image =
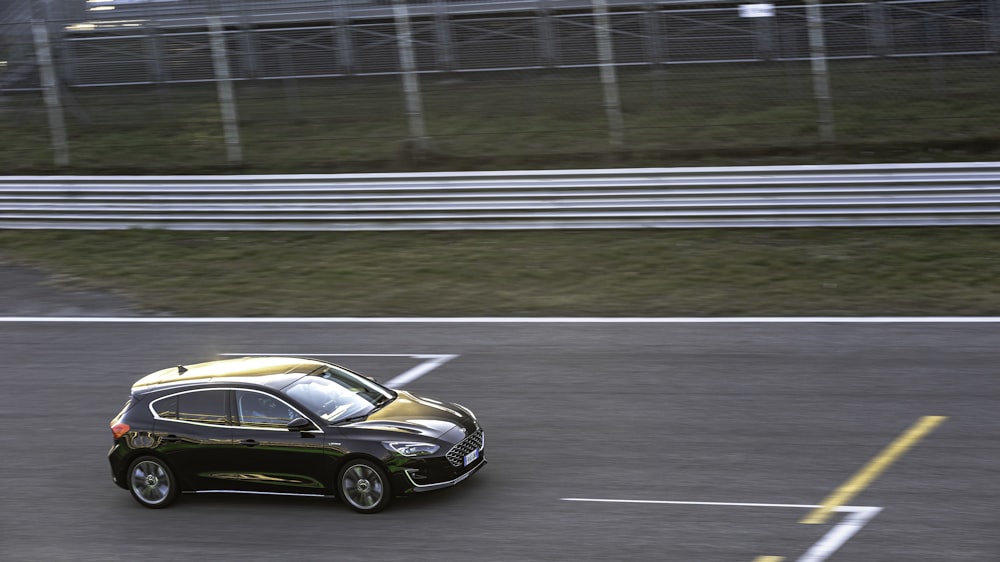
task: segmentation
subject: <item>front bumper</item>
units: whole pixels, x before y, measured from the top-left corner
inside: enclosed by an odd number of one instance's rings
[[[452,448],[446,455],[420,458],[410,458],[395,466],[390,465],[393,488],[399,495],[436,490],[456,485],[481,469],[486,463],[484,438],[481,432],[477,432],[475,448],[460,444]]]
[[[414,477],[418,472],[414,469],[409,469],[404,472],[406,475],[413,492],[426,492],[448,487],[455,485],[469,477],[486,465],[486,459],[483,455],[468,471],[454,479],[447,481],[434,483],[420,484],[414,481]]]

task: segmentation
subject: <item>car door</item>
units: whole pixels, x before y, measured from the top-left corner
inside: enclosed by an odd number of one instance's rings
[[[233,398],[235,424],[233,428],[235,447],[232,460],[240,467],[240,489],[251,491],[308,494],[322,494],[326,484],[332,480],[324,446],[325,441],[323,432],[314,426],[304,431],[289,431],[288,423],[297,418],[307,418],[300,411],[278,396],[270,392],[256,389],[236,389]]]
[[[228,403],[229,391],[224,389],[202,389],[172,394],[152,401],[151,406],[154,415],[153,432],[155,448],[171,466],[186,490],[233,489],[239,473],[233,471],[228,458],[234,447],[231,420]]]

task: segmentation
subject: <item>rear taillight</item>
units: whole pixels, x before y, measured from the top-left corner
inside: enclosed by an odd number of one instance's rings
[[[123,423],[112,423],[111,428],[113,434],[116,439],[122,436],[130,430],[130,425]]]

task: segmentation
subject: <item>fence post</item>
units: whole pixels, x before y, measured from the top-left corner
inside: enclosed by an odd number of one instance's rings
[[[453,43],[451,32],[451,24],[447,10],[442,0],[435,0],[433,5],[434,15],[434,22],[435,36],[437,45],[438,61],[442,70],[451,71],[455,69],[455,61]]]
[[[869,32],[872,48],[875,55],[883,57],[889,54],[889,46],[885,8],[881,0],[874,0],[869,3],[868,7],[870,23]]]
[[[551,69],[557,66],[559,61],[559,50],[553,23],[553,17],[549,8],[547,0],[538,0],[536,11],[537,32],[539,36],[539,43],[541,51],[540,55],[542,64],[547,69]]]
[[[806,0],[806,7],[810,47],[810,57],[813,77],[814,95],[817,102],[819,119],[819,129],[821,141],[831,143],[835,141],[833,110],[826,56],[825,41],[823,31],[823,20],[819,0]]]
[[[344,75],[352,75],[355,70],[355,63],[351,38],[350,21],[350,8],[345,0],[333,0],[333,10],[338,59]]]
[[[152,20],[146,27],[146,34],[149,71],[151,80],[160,88],[168,78],[163,66],[164,52],[161,43],[160,31],[156,20]]]
[[[429,141],[426,131],[417,71],[413,48],[413,43],[408,11],[405,0],[393,0],[394,13],[398,39],[398,45],[406,107],[409,120],[412,150],[418,155],[426,151],[429,147]]]
[[[758,17],[751,18],[754,36],[754,42],[757,53],[757,57],[765,61],[770,61],[774,60],[775,56],[773,20],[773,17]]]
[[[65,122],[52,56],[47,26],[47,22],[35,19],[31,22],[36,56],[39,68],[44,101],[47,109],[55,165],[59,167],[69,166],[69,152]]]
[[[663,67],[664,57],[664,33],[660,24],[660,15],[657,4],[650,2],[645,3],[642,18],[643,43],[646,48],[647,54],[647,58],[651,67],[658,70]]]
[[[612,146],[618,148],[624,146],[624,126],[614,62],[614,58],[606,0],[593,0],[593,7],[596,26],[596,36],[601,80],[603,88],[605,110],[609,125],[609,139]]]
[[[247,12],[248,8],[244,0],[240,0],[239,9],[239,27],[241,31],[242,41],[244,53],[242,59],[243,63],[244,77],[253,79],[258,77],[258,64],[256,48],[256,39],[254,31],[255,27],[248,17]]]
[[[216,83],[223,123],[224,138],[227,151],[227,159],[230,165],[239,165],[243,164],[243,158],[239,132],[237,112],[227,56],[224,32],[220,17],[216,16],[208,16],[208,20]]]
[[[989,4],[987,8],[990,32],[990,42],[994,53],[1000,53],[1000,0],[989,0]]]

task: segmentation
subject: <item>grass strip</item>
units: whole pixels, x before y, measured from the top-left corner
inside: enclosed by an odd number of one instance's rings
[[[1000,230],[988,227],[949,227],[945,228],[644,230],[457,232],[200,233],[139,230],[112,232],[41,231],[0,231],[0,256],[58,274],[63,286],[106,289],[124,295],[144,311],[187,316],[529,316],[1000,315]]]
[[[423,112],[431,144],[429,150],[416,155],[408,142],[407,114],[398,77],[358,77],[239,82],[235,85],[245,163],[228,167],[216,90],[214,84],[163,84],[158,86],[75,88],[64,97],[72,166],[62,169],[53,167],[45,108],[39,93],[4,93],[0,98],[0,140],[0,174],[67,173],[129,174],[349,172],[751,164],[1000,160],[1000,77],[993,57],[940,57],[929,59],[830,61],[837,143],[820,143],[809,65],[804,61],[621,68],[618,77],[625,129],[625,147],[612,149],[597,69],[422,75]]]

